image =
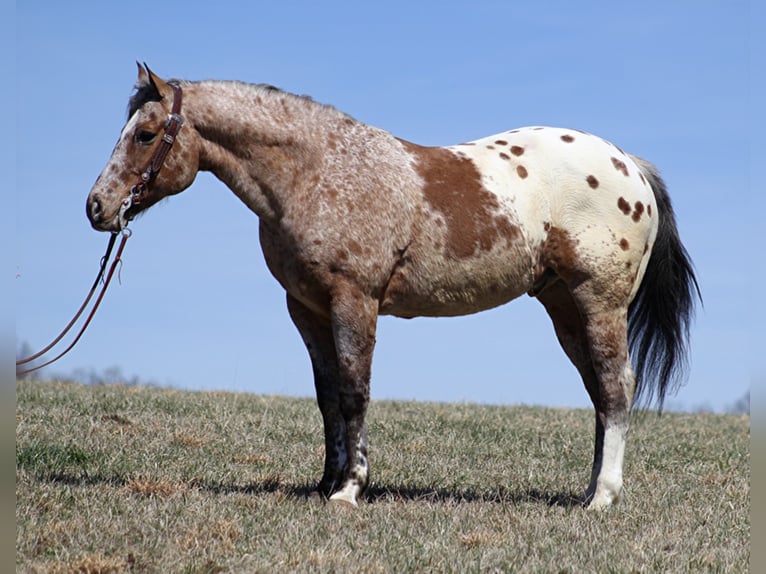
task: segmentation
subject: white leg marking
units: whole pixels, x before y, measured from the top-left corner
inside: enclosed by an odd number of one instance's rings
[[[603,510],[620,500],[622,492],[622,472],[628,424],[607,424],[604,435],[601,470],[596,480],[595,491],[589,504],[588,509]]]
[[[357,499],[363,489],[362,485],[367,483],[368,471],[366,465],[366,458],[363,458],[364,464],[358,464],[352,468],[342,488],[330,496],[330,501],[344,503],[354,507],[358,507]],[[361,457],[362,444],[357,447],[358,456]],[[363,442],[362,438],[359,443]]]

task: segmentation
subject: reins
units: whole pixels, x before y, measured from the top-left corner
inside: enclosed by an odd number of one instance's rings
[[[72,349],[81,338],[94,316],[105,294],[117,267],[121,262],[122,253],[126,243],[131,234],[130,229],[126,228],[119,233],[123,236],[105,279],[104,276],[118,233],[112,233],[109,239],[106,254],[102,257],[98,274],[87,296],[75,315],[54,340],[41,350],[25,358],[16,361],[16,377],[22,376],[43,368],[60,359]],[[19,370],[19,367],[27,364],[43,356],[56,346],[67,333],[71,330],[85,310],[96,291],[103,278],[103,284],[93,306],[76,336],[70,344],[61,352],[53,358],[41,364]]]
[[[126,243],[132,232],[127,226],[132,217],[128,212],[134,206],[138,205],[146,200],[178,133],[183,125],[183,120],[180,115],[182,100],[182,89],[177,83],[169,83],[173,90],[174,97],[170,113],[164,127],[164,134],[157,148],[154,152],[147,168],[141,175],[140,181],[131,188],[129,196],[124,200],[119,212],[119,221],[121,229],[120,233],[111,233],[105,254],[102,258],[97,276],[85,300],[74,316],[58,336],[41,350],[29,356],[16,361],[16,377],[22,376],[43,368],[62,358],[77,344],[92,320],[105,294],[117,267],[122,261],[122,254]],[[102,280],[103,284],[94,304],[79,331],[70,344],[61,352],[53,358],[41,364],[19,370],[19,368],[41,357],[53,349],[75,325],[87,307]],[[105,278],[104,275],[118,235],[123,235]]]

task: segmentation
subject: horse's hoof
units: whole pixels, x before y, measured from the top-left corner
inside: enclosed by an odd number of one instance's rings
[[[339,503],[344,506],[350,506],[348,507],[358,508],[358,503],[356,499],[355,491],[356,489],[352,486],[343,489],[337,492],[330,496],[329,501],[335,503]]]
[[[622,498],[622,492],[615,494],[607,490],[603,490],[595,493],[586,503],[586,508],[591,511],[603,511],[607,510],[619,502]]]

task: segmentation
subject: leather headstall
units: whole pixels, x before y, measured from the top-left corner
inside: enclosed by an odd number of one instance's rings
[[[121,215],[126,224],[131,218],[126,212],[132,207],[140,205],[150,196],[152,185],[156,179],[183,123],[183,119],[180,115],[183,93],[181,88],[178,84],[170,82],[174,95],[171,111],[164,126],[164,133],[159,144],[154,153],[146,170],[141,174],[139,182],[132,187],[130,195],[123,204],[121,211]]]

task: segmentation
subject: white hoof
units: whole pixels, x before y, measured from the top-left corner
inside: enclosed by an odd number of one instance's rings
[[[335,503],[339,503],[350,506],[354,508],[358,508],[358,503],[356,497],[357,488],[353,485],[346,485],[344,488],[336,492],[330,496],[329,500]]]
[[[603,511],[618,503],[622,497],[622,491],[615,491],[607,488],[603,488],[597,490],[590,500],[587,505],[587,510]]]

